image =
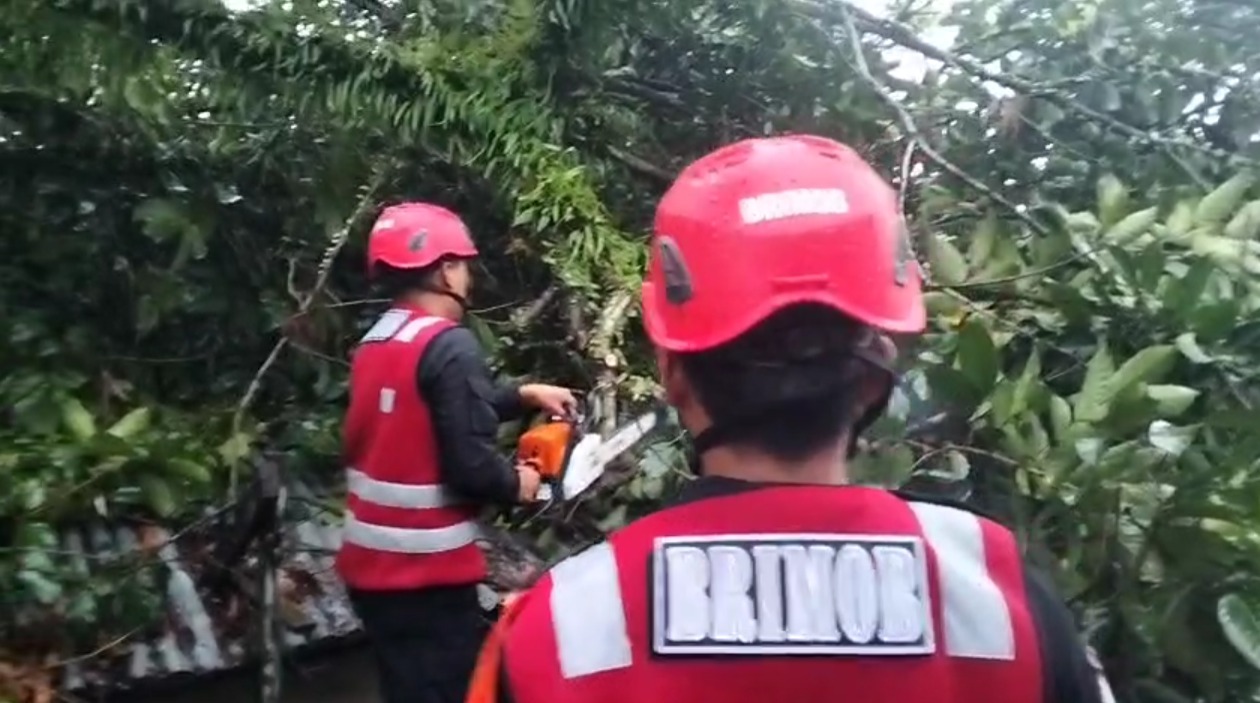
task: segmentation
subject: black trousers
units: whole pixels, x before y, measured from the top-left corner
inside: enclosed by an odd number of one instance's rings
[[[475,585],[400,591],[372,591],[352,590],[349,595],[354,608],[362,622],[377,664],[380,690],[384,703],[463,703],[480,648],[492,624],[494,614],[480,608]]]

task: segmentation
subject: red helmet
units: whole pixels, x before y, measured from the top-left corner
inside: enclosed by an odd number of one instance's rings
[[[674,351],[700,351],[728,342],[784,307],[801,302],[821,303],[886,333],[920,332],[926,324],[920,270],[914,258],[894,190],[852,148],[817,136],[801,135],[745,140],[710,153],[685,169],[658,204],[647,276],[641,291],[646,330],[656,345]]]
[[[432,204],[412,202],[388,207],[382,211],[372,228],[368,245],[368,267],[370,275],[381,264],[400,269],[415,269],[427,267],[444,257],[470,258],[477,256],[478,252],[463,221],[451,211]]]

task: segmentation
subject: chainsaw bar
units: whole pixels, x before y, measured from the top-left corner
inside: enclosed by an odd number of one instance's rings
[[[606,440],[595,433],[587,433],[578,440],[570,450],[564,475],[560,483],[561,499],[570,500],[589,489],[603,474],[611,462],[628,451],[660,425],[665,413],[663,409],[659,408],[642,415],[615,430]],[[542,486],[539,492],[539,499],[547,501],[555,497],[551,486]]]

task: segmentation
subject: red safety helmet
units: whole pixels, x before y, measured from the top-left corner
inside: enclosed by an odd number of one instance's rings
[[[676,352],[702,351],[728,342],[786,306],[806,302],[818,302],[879,330],[891,333],[919,332],[925,327],[921,272],[914,258],[895,192],[853,149],[823,137],[803,135],[744,140],[711,153],[685,168],[658,205],[646,279],[641,290],[646,331],[657,346]]]
[[[370,276],[382,264],[399,269],[417,269],[426,267],[445,257],[471,258],[477,256],[478,252],[463,221],[454,213],[442,207],[426,203],[410,202],[387,207],[381,213],[372,228],[368,245],[368,267]]]

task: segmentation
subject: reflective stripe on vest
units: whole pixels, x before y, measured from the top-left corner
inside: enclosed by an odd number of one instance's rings
[[[461,521],[441,528],[427,529],[393,527],[362,522],[348,509],[343,530],[343,541],[371,550],[407,554],[432,554],[451,551],[473,544],[479,534],[479,529],[473,521]],[[353,467],[347,467],[346,474],[349,493],[363,503],[389,508],[429,510],[458,506],[460,502],[440,485],[428,484],[407,484],[378,480]],[[390,310],[381,316],[363,338],[361,342],[400,342],[406,344],[413,342],[422,331],[442,322],[443,318],[430,316],[411,318],[406,310]]]
[[[417,485],[388,482],[370,478],[364,473],[354,468],[349,468],[346,473],[349,492],[365,502],[387,507],[419,509],[446,507],[459,504],[444,487],[437,485]]]
[[[347,513],[344,525],[343,541],[376,551],[412,554],[430,554],[450,551],[473,544],[480,533],[474,522],[463,521],[447,527],[432,529],[413,529],[382,526],[358,521],[352,513]]]
[[[989,572],[980,517],[968,512],[940,505],[911,503],[925,540],[935,555],[941,613],[942,651],[949,656],[965,659],[1015,660],[1015,635],[1009,606]],[[625,615],[615,550],[605,542],[563,561],[549,572],[552,583],[550,610],[560,672],[566,679],[632,666],[634,655]]]
[[[470,521],[462,521],[446,527],[431,529],[401,528],[378,525],[359,521],[351,511],[347,511],[342,535],[345,541],[373,550],[409,554],[428,554],[449,551],[472,544],[480,534],[477,525]],[[449,507],[460,503],[441,486],[404,484],[376,480],[351,467],[346,473],[349,492],[363,502],[387,507],[422,510]]]

